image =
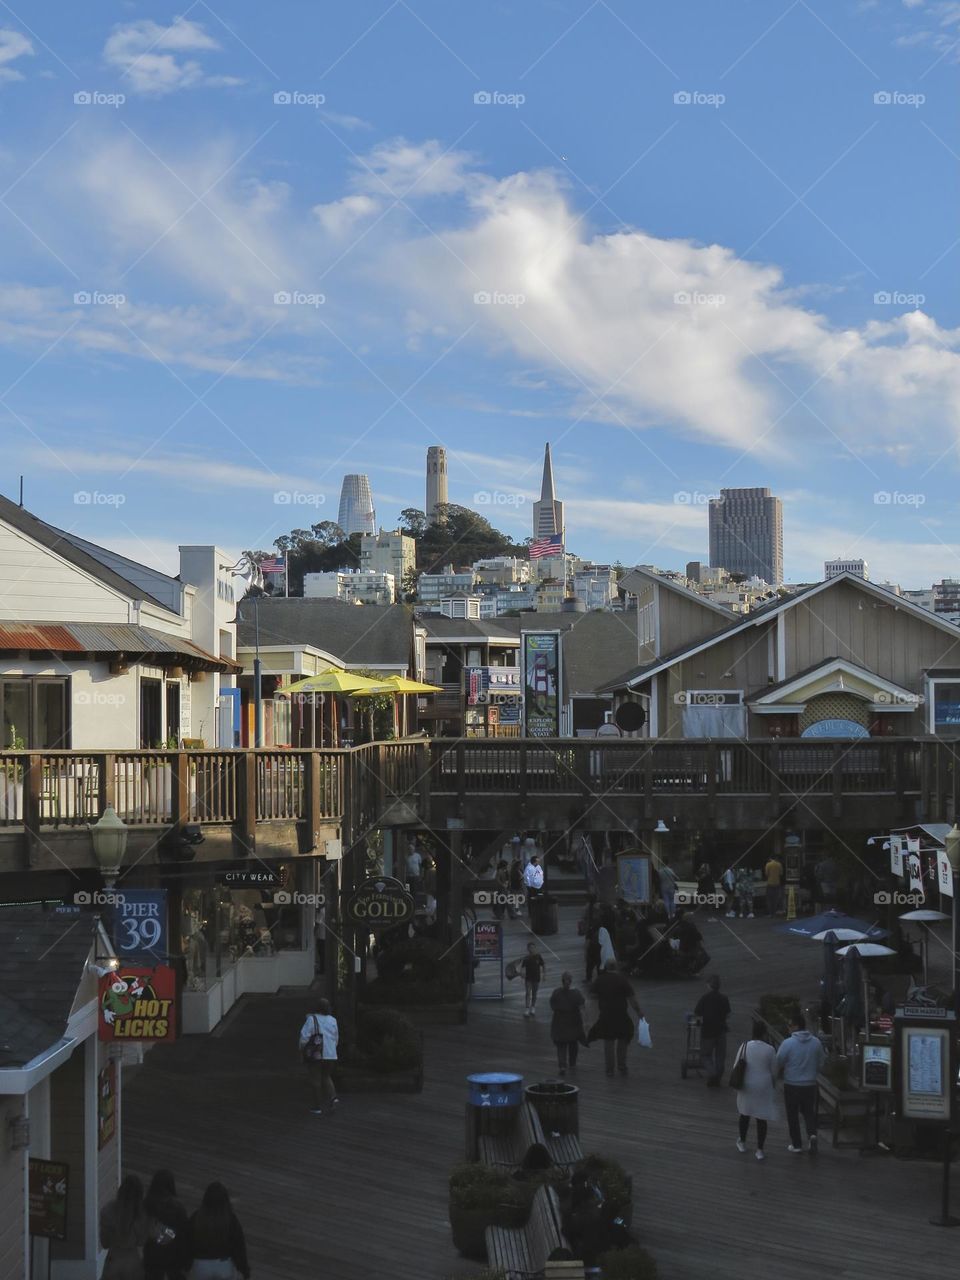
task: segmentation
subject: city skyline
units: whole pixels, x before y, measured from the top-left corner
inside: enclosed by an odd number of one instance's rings
[[[348,12],[299,14],[302,39],[291,43],[247,0],[237,0],[228,27],[206,11],[87,21],[66,6],[51,5],[29,31],[7,14],[1,105],[21,122],[0,162],[9,189],[0,259],[6,303],[0,381],[10,497],[24,473],[27,505],[78,534],[170,569],[183,535],[233,548],[267,546],[288,529],[334,516],[343,472],[368,474],[386,527],[420,498],[425,447],[447,450],[450,500],[482,511],[511,536],[525,536],[538,495],[540,442],[548,437],[575,551],[594,560],[682,565],[707,555],[704,508],[721,487],[769,487],[785,500],[785,579],[813,580],[832,557],[867,559],[878,577],[915,584],[919,565],[935,579],[960,573],[954,523],[955,434],[960,423],[960,250],[944,188],[952,174],[951,57],[933,4],[881,1],[821,18],[798,4],[772,25],[755,3],[722,16],[707,3],[628,16],[609,7],[536,0],[513,15],[452,10],[435,0],[383,12],[364,0]]]

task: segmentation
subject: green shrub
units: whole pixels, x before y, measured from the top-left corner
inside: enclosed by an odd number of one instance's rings
[[[422,1060],[421,1037],[410,1021],[400,1013],[387,1009],[361,1010],[358,1015],[355,1043],[345,1051],[344,1060],[348,1064],[379,1073],[387,1073],[420,1067]]]
[[[658,1273],[655,1261],[645,1249],[635,1246],[605,1253],[597,1259],[604,1280],[657,1280]]]
[[[455,1167],[450,1176],[449,1185],[449,1203],[452,1210],[475,1211],[496,1214],[503,1208],[512,1209],[523,1206],[525,1198],[522,1187],[507,1174],[479,1163],[467,1163]]]
[[[588,1154],[576,1168],[585,1172],[588,1182],[594,1183],[601,1191],[605,1203],[616,1210],[619,1215],[625,1216],[632,1202],[632,1181],[623,1167],[617,1162],[595,1154]]]
[[[362,999],[365,1003],[390,1005],[452,1003],[463,999],[465,990],[462,960],[457,947],[451,948],[432,938],[414,938],[404,940],[380,952],[376,958],[378,978],[364,988]]]

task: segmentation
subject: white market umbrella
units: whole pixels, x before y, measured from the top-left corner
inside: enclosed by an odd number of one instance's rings
[[[948,915],[935,909],[919,908],[900,915],[899,920],[917,923],[921,925],[923,980],[925,986],[928,981],[928,962],[929,924],[946,921],[950,919]]]
[[[848,952],[856,950],[862,959],[876,958],[895,955],[895,950],[882,944],[867,942],[863,942],[855,944],[851,943],[844,947],[838,949],[837,954],[844,957]]]
[[[868,935],[860,931],[847,928],[838,928],[823,931],[812,936],[812,940],[822,942],[832,935],[835,940],[839,942],[847,942],[862,941],[867,939]]]

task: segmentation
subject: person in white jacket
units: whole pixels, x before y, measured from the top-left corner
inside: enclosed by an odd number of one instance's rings
[[[532,917],[533,913],[533,902],[542,893],[544,882],[544,872],[537,855],[533,855],[525,868],[523,874],[523,882],[527,891],[528,914]]]
[[[764,1022],[758,1020],[753,1023],[751,1038],[742,1044],[735,1060],[745,1059],[746,1069],[742,1088],[737,1091],[737,1104],[739,1115],[739,1134],[736,1147],[742,1154],[748,1150],[746,1144],[751,1118],[756,1121],[757,1143],[756,1160],[764,1160],[764,1147],[769,1123],[779,1118],[775,1089],[778,1070],[776,1051],[767,1039],[767,1029]]]
[[[310,1078],[315,1104],[311,1114],[323,1115],[325,1111],[324,1102],[328,1100],[331,1111],[339,1103],[332,1071],[337,1059],[339,1032],[336,1018],[332,1015],[329,1000],[322,998],[317,1001],[316,1011],[306,1017],[299,1036],[299,1047]]]

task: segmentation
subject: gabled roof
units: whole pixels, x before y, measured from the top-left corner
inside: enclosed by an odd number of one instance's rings
[[[94,916],[86,912],[71,915],[37,907],[0,908],[0,1067],[21,1067],[63,1039],[94,940]]]
[[[842,691],[866,698],[878,709],[909,712],[917,709],[916,694],[839,656],[821,660],[802,671],[775,684],[766,686],[747,697],[745,701],[759,710],[768,705],[782,705],[789,702],[802,702],[817,694]],[[831,676],[835,677],[830,685],[809,691],[817,682]]]
[[[954,624],[943,621],[934,614],[871,582],[848,573],[845,573],[778,601],[773,601],[753,611],[744,618],[735,620],[731,625],[704,639],[682,647],[665,656],[624,673],[618,680],[609,681],[598,692],[609,691],[643,683],[681,660],[711,648],[736,634],[746,631],[790,610],[824,592],[835,589],[842,583],[846,582],[875,597],[882,604],[905,612],[950,635],[956,643],[960,643],[960,629]]]
[[[636,565],[625,572],[617,584],[627,591],[631,590],[629,579],[634,575],[638,575],[648,583],[666,588],[678,595],[728,619],[732,616],[732,611],[728,606],[718,603],[659,573]]]
[[[238,603],[237,610],[237,647],[252,650],[257,642],[256,616],[259,611],[259,640],[262,645],[310,645],[334,654],[347,666],[396,666],[409,667],[412,659],[413,641],[413,614],[407,605],[359,605],[335,599],[286,598],[261,596],[257,607],[249,596]]]
[[[474,639],[480,642],[489,641],[513,641],[518,643],[521,619],[517,617],[501,617],[481,619],[450,618],[441,614],[418,612],[417,621],[426,633],[428,645],[432,640],[443,641],[455,641],[463,638]]]
[[[94,546],[51,525],[0,494],[0,519],[22,534],[129,599],[148,602],[169,612],[169,604],[147,593],[139,586],[110,567],[85,548]],[[96,548],[115,560],[119,559],[104,549]]]

